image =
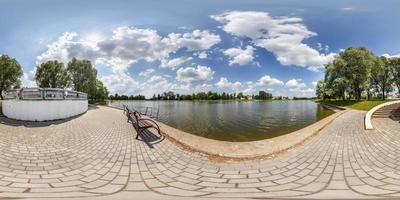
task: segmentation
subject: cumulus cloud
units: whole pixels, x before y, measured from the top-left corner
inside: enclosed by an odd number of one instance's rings
[[[161,66],[162,68],[166,68],[175,69],[185,63],[193,59],[192,57],[177,57],[179,58],[169,59],[171,60],[166,59],[162,59],[161,62]]]
[[[204,84],[197,86],[195,90],[198,92],[207,92],[212,90],[213,86],[214,85],[204,83]]]
[[[400,54],[396,54],[392,55],[386,53],[386,54],[381,55],[387,58],[391,58],[400,57]]]
[[[252,81],[248,81],[246,84],[246,89],[243,90],[243,93],[247,95],[250,95],[254,93],[256,89],[256,88],[253,82]]]
[[[286,87],[290,89],[288,90],[291,92],[295,92],[295,94],[303,96],[309,96],[314,94],[315,92],[315,90],[311,88],[307,88],[306,84],[302,82],[302,79],[291,79],[285,83]]]
[[[111,93],[130,94],[138,93],[139,89],[139,83],[132,78],[128,73],[114,73],[109,75],[101,77],[100,80],[106,85],[108,89]]]
[[[268,75],[266,75],[262,77],[257,81],[257,85],[262,86],[266,86],[264,85],[271,86],[280,85],[284,85],[284,83],[280,80],[272,77]]]
[[[240,48],[232,48],[226,49],[223,53],[230,58],[229,63],[229,65],[233,65],[235,64],[242,65],[246,65],[252,63],[254,58],[253,53],[255,48],[249,45],[244,49]]]
[[[191,51],[200,50],[206,50],[213,46],[221,41],[220,36],[212,33],[206,30],[200,31],[202,30],[195,30],[193,31],[194,32],[181,34],[182,33],[172,33],[168,35],[168,41],[175,46],[177,46],[181,48],[186,48]]]
[[[34,69],[28,72],[24,72],[21,80],[23,87],[37,87],[37,85],[34,77],[35,77],[36,70],[36,66]]]
[[[164,37],[158,34],[157,30],[149,29],[142,29],[123,26],[115,29],[110,37],[99,37],[95,40],[86,37],[78,38],[78,34],[74,32],[66,32],[55,41],[47,46],[47,50],[37,57],[37,64],[51,60],[58,60],[66,63],[74,57],[91,60],[95,64],[103,64],[112,68],[113,74],[101,78],[111,92],[126,93],[131,90],[137,83],[128,73],[129,66],[143,59],[148,62],[161,61],[163,67],[167,67],[174,68],[187,61],[189,58],[182,60],[183,58],[169,59],[170,55],[181,49],[188,51],[205,51],[221,41],[220,36],[209,31],[205,30],[196,30],[186,33],[171,33]]]
[[[238,82],[231,82],[225,77],[221,77],[219,81],[215,84],[218,88],[231,89],[236,91],[241,90],[239,89],[243,86],[242,85],[241,83],[237,81]]]
[[[302,82],[301,83],[302,79],[292,79],[288,81],[287,81],[285,85],[289,88],[292,89],[300,89],[306,87],[306,84]]]
[[[253,44],[257,46],[265,49],[273,53],[282,65],[294,65],[307,68],[308,69],[314,71],[320,70],[323,66],[325,64],[333,60],[335,53],[325,54],[321,54],[316,50],[312,48],[303,42],[304,40],[317,35],[316,33],[309,31],[303,23],[301,18],[293,17],[271,17],[267,12],[245,11],[232,11],[210,17],[223,24],[223,30],[226,32],[238,37],[243,37],[250,38]]]
[[[198,54],[198,58],[202,59],[206,59],[208,55],[207,56],[207,52],[203,51]]]
[[[317,85],[317,81],[314,81],[313,80],[312,85],[316,86]]]
[[[210,67],[202,66],[198,65],[196,68],[192,67],[180,68],[177,70],[177,80],[182,82],[193,83],[191,82],[205,81],[212,80],[213,76],[215,72],[211,70],[211,68]]]
[[[156,71],[153,69],[147,69],[139,73],[139,76],[148,77],[153,73]]]

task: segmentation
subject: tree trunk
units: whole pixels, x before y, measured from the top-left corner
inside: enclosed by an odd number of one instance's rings
[[[0,100],[3,100],[2,91],[4,91],[0,89]]]
[[[385,89],[387,88],[383,87],[382,88],[382,99],[385,100]]]

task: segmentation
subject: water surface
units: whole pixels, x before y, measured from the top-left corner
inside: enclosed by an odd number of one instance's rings
[[[110,103],[113,106],[121,107],[125,104],[132,108],[140,110],[147,106],[159,108],[159,115],[158,120],[171,126],[189,133],[212,139],[228,141],[252,141],[265,139],[274,137],[289,133],[302,128],[315,122],[333,113],[333,111],[326,109],[320,105],[308,100],[289,100],[285,101],[230,101],[208,102],[184,101],[114,101]]]

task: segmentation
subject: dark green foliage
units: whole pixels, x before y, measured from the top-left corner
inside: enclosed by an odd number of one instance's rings
[[[324,99],[335,99],[348,100],[353,99],[358,101],[364,98],[369,99],[374,97],[385,99],[389,92],[393,91],[392,83],[396,82],[396,78],[400,73],[400,68],[398,58],[393,58],[377,57],[365,47],[349,47],[338,54],[336,58],[325,66],[325,79],[318,81],[316,88],[316,93],[319,98]],[[398,88],[400,88],[400,79],[397,78],[399,83]]]
[[[56,60],[51,60],[53,61],[48,61],[44,63],[37,67],[35,77],[36,82],[39,87],[44,88],[61,88],[63,89],[69,87],[71,82],[70,83],[70,78],[65,68],[63,63]]]
[[[20,86],[20,82],[19,78],[22,76],[23,72],[22,73],[22,68],[15,58],[12,58],[7,55],[1,55],[0,58],[0,98],[3,99],[2,95],[2,91],[10,89],[13,87],[18,87]]]

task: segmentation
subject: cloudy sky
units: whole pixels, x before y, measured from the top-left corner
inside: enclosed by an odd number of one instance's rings
[[[339,51],[351,45],[357,46],[364,45],[379,55],[387,54],[393,56],[400,54],[400,25],[400,0],[375,1],[361,0],[357,1],[275,0],[264,1],[260,0],[203,0],[199,1],[179,0],[140,1],[48,0],[25,1],[21,0],[0,0],[0,54],[7,54],[17,59],[24,68],[23,86],[34,86],[33,76],[37,65],[48,60],[57,59],[66,63],[73,57],[91,60],[98,70],[98,76],[112,93],[127,94],[143,94],[148,97],[169,90],[178,93],[188,93],[211,90],[216,91],[254,93],[260,90],[269,91],[275,95],[300,96],[314,96],[315,82],[324,77],[323,65],[332,60]]]

